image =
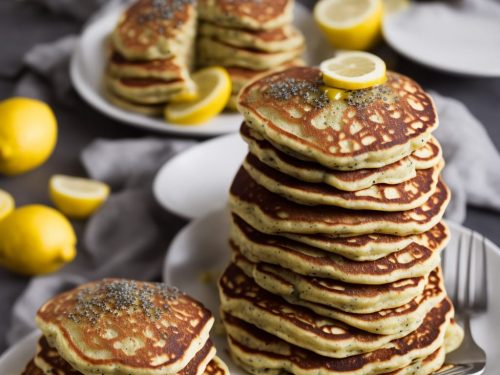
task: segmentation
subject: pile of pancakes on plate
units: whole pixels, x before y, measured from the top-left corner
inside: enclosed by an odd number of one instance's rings
[[[161,115],[166,103],[176,99],[181,100],[184,93],[196,91],[196,87],[190,76],[190,70],[194,63],[193,41],[196,35],[197,9],[195,0],[138,0],[125,10],[112,33],[109,42],[109,54],[107,68],[104,75],[105,94],[110,102],[124,109],[148,115]]]
[[[108,45],[107,67],[103,77],[104,93],[109,101],[115,105],[127,110],[153,116],[162,115],[166,103],[183,101],[191,97],[190,93],[196,92],[196,87],[189,74],[194,68],[216,65],[226,67],[232,80],[232,97],[227,107],[236,110],[236,98],[241,88],[252,79],[259,75],[281,67],[302,64],[300,57],[304,50],[305,43],[302,33],[292,25],[294,0],[198,0],[138,0],[125,10],[112,33]]]
[[[151,283],[119,279],[106,279],[86,284],[55,297],[42,306],[36,315],[36,322],[43,334],[38,343],[36,355],[27,365],[22,375],[75,375],[79,374],[126,375],[229,375],[227,367],[215,354],[215,348],[209,338],[209,333],[214,321],[212,314],[200,303],[183,293],[159,283]]]
[[[347,92],[343,100],[330,100],[324,91],[321,73],[317,68],[295,67],[268,75],[245,86],[240,95],[237,105],[245,120],[240,133],[249,146],[249,152],[230,189],[232,261],[219,280],[221,308],[232,356],[241,367],[253,374],[277,374],[284,371],[296,374],[429,374],[442,367],[446,354],[459,346],[463,337],[462,329],[455,323],[453,306],[445,291],[439,253],[448,243],[450,233],[442,218],[451,194],[439,175],[444,163],[439,143],[431,134],[438,126],[436,110],[431,98],[418,84],[403,75],[388,72],[386,83],[361,90]]]
[[[300,59],[305,47],[305,41],[303,35],[296,27],[292,25],[294,0],[254,0],[250,1],[234,0],[199,0],[199,18],[197,46],[197,61],[200,66],[209,66],[214,65],[226,67],[231,77],[232,83],[232,95],[227,107],[235,110],[237,95],[244,85],[259,75],[268,73],[272,70],[293,65],[303,65]]]

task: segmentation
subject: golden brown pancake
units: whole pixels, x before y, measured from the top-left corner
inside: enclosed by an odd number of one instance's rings
[[[320,71],[316,68],[291,68],[267,76],[249,85],[241,92],[238,107],[250,127],[283,151],[298,155],[317,162],[329,168],[347,170],[381,167],[395,162],[411,153],[425,144],[438,124],[436,112],[432,99],[424,92],[420,86],[409,78],[392,72],[387,73],[387,83],[367,89],[348,92],[346,100],[330,101],[321,87],[323,84]]]
[[[259,231],[269,233],[322,234],[351,235],[349,236],[376,233],[398,235],[408,235],[422,233],[430,229],[440,221],[450,198],[450,194],[448,189],[440,178],[435,192],[423,206],[408,211],[394,212],[388,212],[357,210],[350,210],[333,206],[310,206],[300,205],[270,192],[256,183],[242,167],[233,181],[230,191],[230,204],[232,211]]]
[[[197,42],[197,53],[199,65],[204,66],[218,65],[227,66],[235,66],[255,70],[263,70],[276,68],[300,57],[304,50],[304,45],[291,49],[278,52],[270,52],[262,51],[252,48],[236,46],[228,43],[218,41],[214,39],[206,37],[200,37]]]
[[[229,370],[226,365],[219,357],[215,356],[209,363],[206,368],[204,372],[204,375],[229,375]]]
[[[212,38],[225,43],[244,48],[251,48],[267,52],[277,52],[289,50],[301,47],[304,43],[304,38],[301,32],[293,25],[285,25],[281,27],[267,30],[251,30],[231,28],[222,26],[208,22],[201,22],[198,27],[198,35]]]
[[[115,95],[133,102],[143,104],[149,104],[153,105],[167,102],[174,96],[189,87],[190,82],[182,80],[175,80],[167,81],[156,78],[116,78],[106,74],[105,79],[106,87]]]
[[[231,233],[231,247],[253,262],[258,263],[262,262],[277,265],[288,269],[296,273],[306,276],[329,278],[349,283],[370,284],[384,284],[398,280],[427,275],[440,262],[440,252],[448,242],[448,237],[440,233],[433,233],[435,240],[433,247],[427,247],[414,243],[399,251],[373,261],[354,261],[332,253],[326,252],[282,238],[261,233],[255,230],[250,226],[240,222],[233,226]]]
[[[347,171],[342,171],[330,169],[311,161],[301,160],[286,154],[275,147],[269,142],[261,138],[244,123],[240,129],[241,136],[249,146],[250,152],[270,167],[297,179],[312,183],[324,183],[339,189],[347,191],[356,191],[367,188],[375,184],[385,183],[390,184],[399,184],[416,176],[416,170],[434,167],[442,158],[441,148],[437,140],[433,137],[422,147],[418,149],[408,156],[393,163],[380,168],[362,169]]]
[[[202,20],[211,22],[223,26],[238,28],[255,30],[270,29],[280,27],[292,21],[293,13],[293,0],[202,0],[198,0],[198,6],[199,16]]]
[[[127,8],[114,30],[112,36],[113,46],[126,58],[132,60],[144,60],[168,58],[177,55],[187,56],[191,43],[190,39],[194,38],[196,19],[196,8],[193,0],[139,0]]]
[[[311,205],[331,205],[356,210],[399,211],[409,210],[423,205],[436,190],[440,172],[444,166],[444,161],[431,168],[418,170],[414,177],[399,184],[375,184],[368,188],[356,191],[344,191],[326,184],[305,182],[278,171],[259,161],[257,157],[252,154],[248,154],[242,166],[256,182],[268,190],[300,204]]]
[[[155,104],[148,104],[138,103],[122,98],[118,95],[110,91],[108,88],[104,87],[103,92],[104,95],[107,100],[114,105],[123,109],[131,112],[143,114],[149,116],[159,117],[162,116],[165,107],[165,103]]]
[[[375,285],[346,283],[333,279],[303,276],[279,266],[263,263],[254,263],[250,261],[237,251],[232,251],[232,260],[247,276],[252,277],[259,286],[273,294],[288,298],[300,298],[301,300],[324,304],[346,312],[362,314],[367,314],[379,311],[385,308],[392,308],[404,305],[422,293],[427,284],[428,276],[423,276],[396,281],[391,283]]]
[[[114,50],[110,55],[108,66],[108,73],[117,78],[154,78],[166,81],[179,80],[189,80],[189,72],[185,62],[180,57],[173,57],[166,59],[142,60],[128,60]]]
[[[93,372],[112,373],[130,373],[173,374],[184,369],[207,342],[210,329],[214,320],[211,313],[201,304],[185,294],[161,284],[117,279],[106,279],[82,285],[68,292],[58,295],[41,307],[36,316],[36,321],[51,346],[74,368],[83,373]]]

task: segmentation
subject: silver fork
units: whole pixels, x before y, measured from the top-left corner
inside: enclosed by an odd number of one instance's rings
[[[454,366],[435,373],[441,375],[465,375],[482,374],[486,366],[486,355],[483,349],[478,346],[473,337],[470,324],[471,316],[486,311],[487,307],[487,267],[485,238],[472,231],[471,230],[468,241],[463,237],[467,237],[463,232],[459,237],[455,265],[451,264],[449,249],[443,252],[442,268],[445,275],[453,275],[453,290],[449,294],[455,306],[457,321],[461,322],[464,329],[464,339],[462,344],[458,349],[447,356],[446,363]],[[477,247],[480,240],[481,246]]]

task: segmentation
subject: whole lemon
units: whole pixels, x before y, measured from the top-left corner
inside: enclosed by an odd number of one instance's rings
[[[14,272],[30,276],[54,272],[67,263],[73,260],[76,254],[76,235],[70,223],[61,213],[49,207],[41,205],[28,205],[17,209],[0,222],[0,265]]]
[[[37,167],[47,160],[51,154],[55,146],[57,138],[57,123],[53,112],[47,104],[38,100],[27,98],[16,97],[4,101],[0,103],[0,173],[8,175],[14,175],[26,172]]]

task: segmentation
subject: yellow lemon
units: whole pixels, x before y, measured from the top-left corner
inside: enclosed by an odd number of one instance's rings
[[[46,104],[38,100],[26,98],[11,98],[0,103],[0,173],[8,175],[14,175],[26,172],[37,167],[47,160],[51,154],[55,146],[57,137],[57,125],[55,116],[50,107]]]
[[[83,219],[90,216],[102,205],[109,195],[110,189],[107,184],[97,181],[89,179],[59,175],[54,175],[49,182],[49,190],[51,198],[56,207],[63,213],[69,217],[77,219]]]
[[[13,211],[15,206],[15,202],[11,194],[1,189],[0,190],[0,220],[1,220],[7,216]]]
[[[221,112],[227,104],[231,94],[231,83],[230,76],[224,68],[220,67],[209,67],[196,72],[191,76],[198,88],[198,98],[192,102],[184,103],[171,103],[165,107],[165,117],[168,122],[185,125],[191,125],[200,124],[206,122]]]
[[[173,95],[170,99],[170,103],[182,103],[191,102],[197,99],[198,99],[199,94],[198,93],[198,87],[194,86],[181,91],[178,93]]]
[[[331,87],[327,86],[321,86],[321,88],[326,94],[330,101],[337,101],[345,99],[348,95],[346,90]]]
[[[57,270],[67,263],[73,260],[76,254],[76,235],[70,223],[61,213],[49,207],[40,205],[29,205],[17,209],[0,222],[0,265],[16,273],[30,276],[50,273]]]
[[[323,82],[328,86],[339,89],[352,90],[362,89],[384,83],[386,80],[386,66],[384,61],[377,56],[367,52],[356,51],[354,52],[344,52],[340,53],[335,57],[322,62],[319,66],[323,76]]]
[[[335,47],[339,49],[360,50],[367,50],[373,47],[380,40],[381,33],[382,13],[383,9],[382,0],[321,0],[315,5],[314,12],[314,17],[316,22],[330,43]]]

